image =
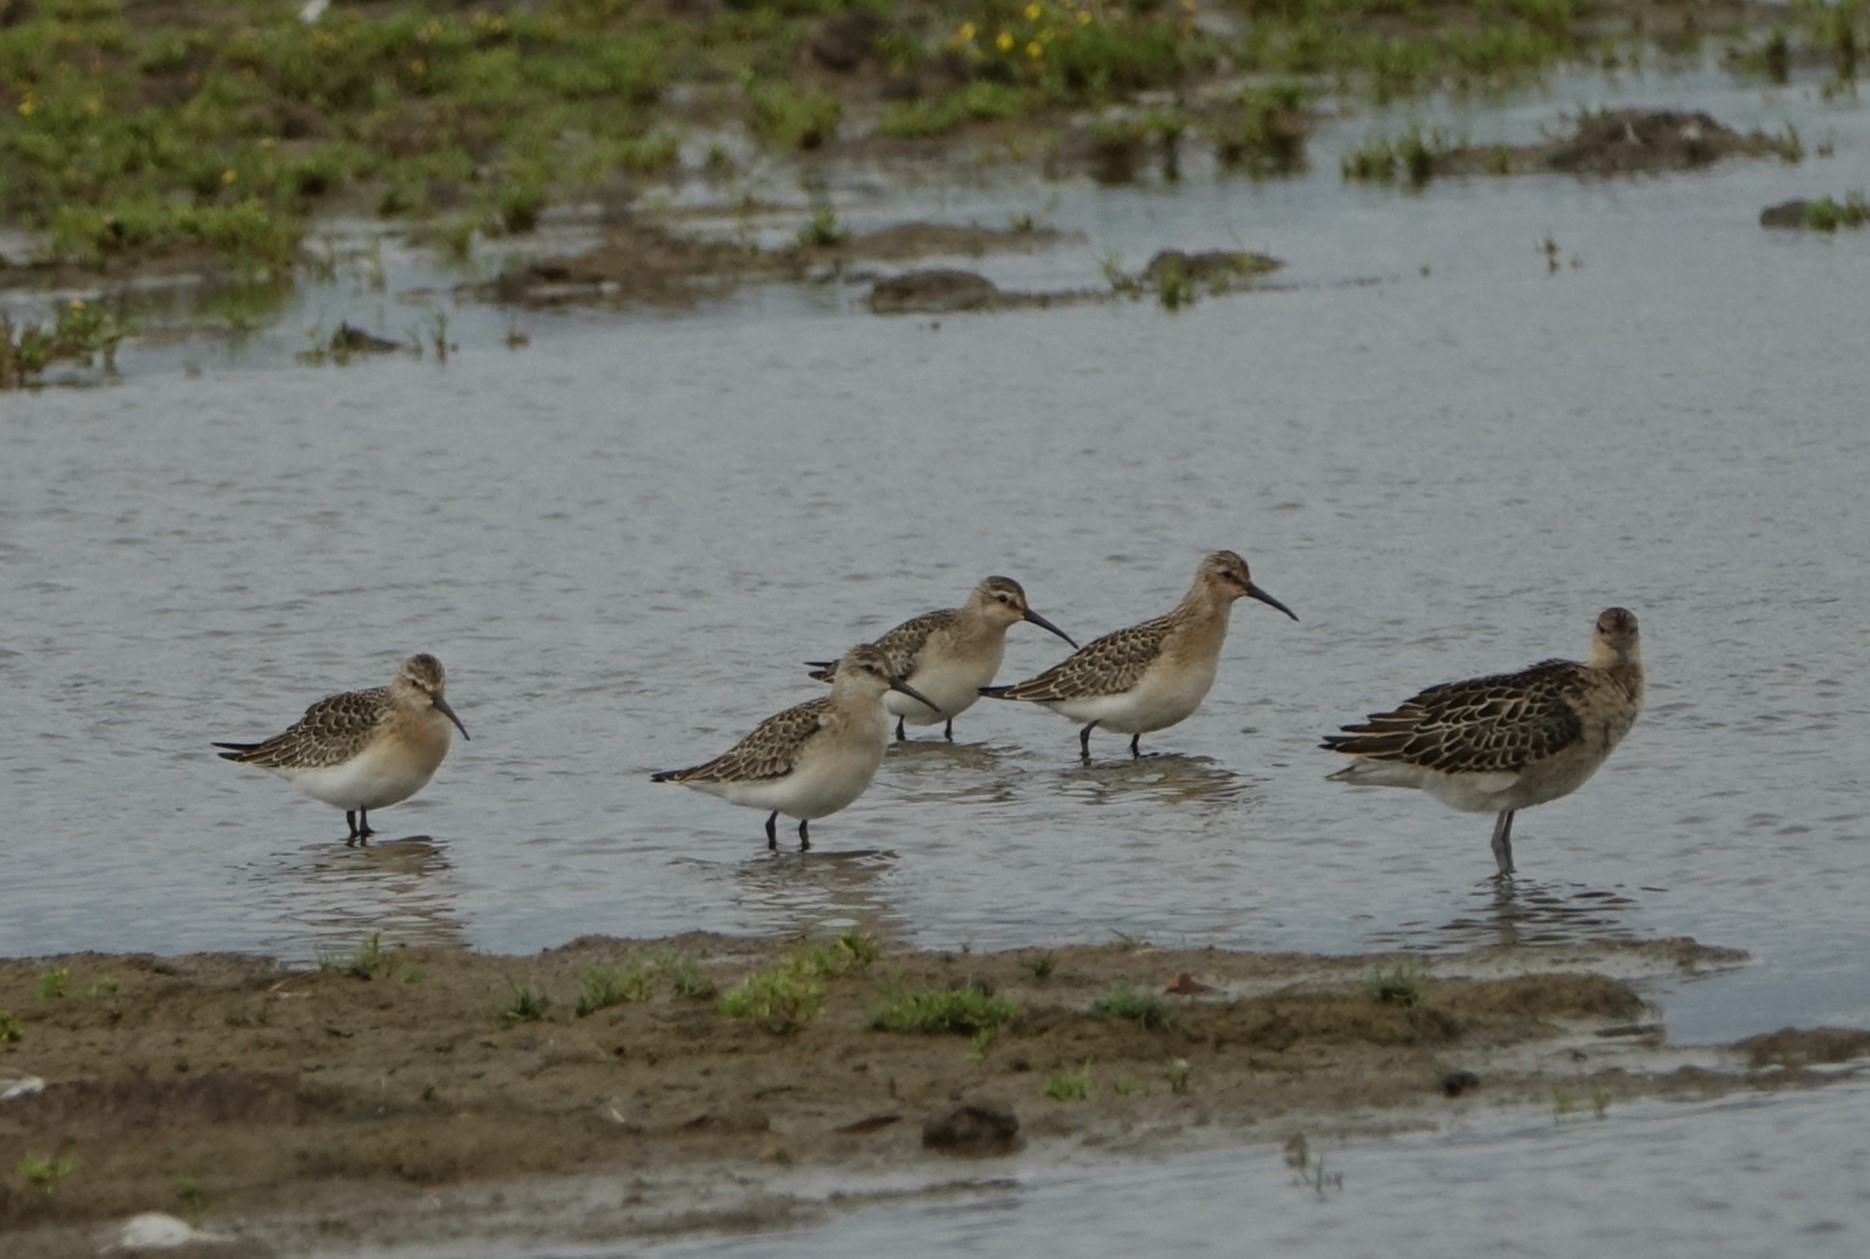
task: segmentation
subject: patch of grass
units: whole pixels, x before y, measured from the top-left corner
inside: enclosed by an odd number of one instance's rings
[[[955,989],[904,990],[887,994],[884,1003],[872,1013],[872,1027],[882,1030],[919,1034],[958,1033],[972,1035],[998,1030],[1018,1014],[1018,1006],[1009,999],[998,997],[976,985]]]
[[[1407,1008],[1418,1006],[1425,1002],[1432,986],[1427,974],[1412,962],[1404,961],[1388,970],[1377,970],[1364,982],[1364,991],[1376,1003],[1397,1005]]]
[[[1863,190],[1849,190],[1841,204],[1828,195],[1807,203],[1805,210],[1806,226],[1817,231],[1834,232],[1841,228],[1860,228],[1870,221],[1870,208]]]
[[[53,260],[98,267],[109,259],[124,255],[164,255],[188,247],[204,247],[248,265],[278,267],[288,263],[302,234],[303,224],[286,212],[270,208],[255,197],[229,205],[199,205],[138,198],[104,205],[61,204],[52,216],[49,228],[49,250]]]
[[[505,1006],[496,1011],[496,1021],[503,1027],[511,1027],[522,1023],[543,1021],[550,1006],[550,999],[544,994],[528,987],[514,986],[513,999]]]
[[[1186,1059],[1171,1059],[1166,1068],[1166,1075],[1172,1094],[1184,1094],[1188,1092],[1190,1079],[1190,1065]]]
[[[1106,1018],[1131,1020],[1146,1030],[1158,1031],[1165,1030],[1173,1023],[1174,1010],[1155,993],[1124,989],[1096,998],[1092,1009]]]
[[[1553,1112],[1555,1124],[1584,1118],[1585,1106],[1590,1107],[1592,1117],[1601,1120],[1606,1118],[1610,1099],[1608,1091],[1603,1084],[1593,1081],[1587,1096],[1581,1097],[1567,1090],[1560,1090],[1554,1094]]]
[[[1782,130],[1776,133],[1769,133],[1758,127],[1750,135],[1750,139],[1763,143],[1786,164],[1799,164],[1805,157],[1805,148],[1796,127],[1788,123]]]
[[[116,996],[120,990],[120,982],[113,977],[105,977],[94,982],[83,989],[81,994],[85,999],[94,1000],[100,1000]]]
[[[1040,980],[1048,979],[1054,972],[1056,967],[1056,959],[1054,953],[1048,950],[1040,953],[1026,964],[1035,979]]]
[[[830,202],[820,202],[814,209],[810,217],[797,231],[797,237],[800,243],[807,247],[833,247],[848,239],[851,233],[849,227],[840,222]]]
[[[41,971],[36,980],[34,988],[34,996],[41,1001],[61,999],[66,995],[70,972],[65,967],[51,966]]]
[[[624,970],[595,966],[588,968],[581,978],[581,993],[575,1009],[576,1016],[582,1017],[619,1005],[646,1001],[653,995],[655,975],[649,966],[637,961]]]
[[[88,367],[100,361],[105,373],[115,373],[115,352],[128,330],[113,312],[104,305],[73,299],[58,306],[50,325],[31,323],[15,325],[9,317],[0,313],[0,390],[28,386],[55,362],[66,361]]]
[[[28,1153],[22,1157],[17,1167],[17,1172],[26,1183],[41,1190],[48,1196],[52,1195],[57,1185],[76,1170],[78,1159],[74,1152],[56,1156],[40,1153]]]
[[[1055,1101],[1069,1101],[1084,1100],[1089,1097],[1092,1080],[1091,1065],[1088,1059],[1077,1069],[1060,1069],[1047,1077],[1043,1087],[1044,1096]]]
[[[0,1044],[20,1043],[25,1038],[25,1027],[22,1021],[8,1010],[0,1009]]]
[[[1217,156],[1224,166],[1258,176],[1293,174],[1307,167],[1308,111],[1315,91],[1303,82],[1283,82],[1244,91],[1232,107],[1207,120],[1206,129],[1216,148]]]
[[[1028,94],[1017,87],[982,79],[937,97],[895,102],[886,108],[878,124],[879,133],[887,137],[911,139],[944,135],[970,123],[1023,116],[1030,108]]]
[[[823,1008],[826,992],[822,982],[797,972],[786,962],[749,975],[720,997],[719,1008],[726,1017],[756,1019],[776,1031],[792,1031],[811,1021]]]
[[[358,944],[348,951],[320,952],[318,959],[321,970],[333,970],[356,979],[368,981],[388,973],[391,964],[382,947],[381,931],[370,931]]]
[[[195,1176],[181,1173],[175,1177],[174,1183],[177,1201],[187,1211],[196,1216],[208,1206],[208,1195]]]
[[[1414,187],[1422,187],[1433,177],[1437,158],[1460,147],[1462,142],[1437,128],[1412,127],[1400,137],[1374,139],[1340,159],[1343,179],[1354,181],[1387,182],[1403,181]]]
[[[1135,296],[1141,291],[1142,285],[1140,278],[1125,268],[1121,254],[1113,250],[1099,259],[1100,270],[1113,293],[1122,296]],[[1115,932],[1127,947],[1135,947],[1134,937],[1130,937],[1121,932]]]
[[[844,107],[838,97],[826,92],[799,93],[782,84],[757,87],[749,95],[752,127],[755,134],[784,149],[809,150],[819,148],[834,135]]]
[[[1194,303],[1197,297],[1197,286],[1193,277],[1180,265],[1171,264],[1162,267],[1157,271],[1156,282],[1158,301],[1164,309],[1174,311]]]
[[[672,991],[676,996],[692,999],[706,999],[714,997],[717,992],[717,985],[700,967],[694,960],[678,953],[670,953],[658,960],[658,972],[668,980]]]

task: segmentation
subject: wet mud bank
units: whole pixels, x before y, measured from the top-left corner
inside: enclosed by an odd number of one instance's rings
[[[512,1236],[540,1240],[788,1226],[868,1201],[864,1177],[895,1177],[875,1194],[933,1193],[990,1180],[1012,1164],[1089,1152],[1110,1156],[1207,1143],[1430,1126],[1468,1107],[1605,1105],[1630,1096],[1690,1097],[1820,1083],[1870,1051],[1865,1033],[1785,1031],[1716,1050],[1675,1049],[1639,992],[1642,979],[1736,967],[1744,956],[1687,940],[1474,951],[1421,964],[1403,956],[1324,957],[1158,949],[1135,943],[989,954],[901,952],[852,932],[826,942],[754,941],[701,935],[641,943],[592,936],[530,958],[364,945],[309,969],[245,955],[79,956],[0,962],[1,1226],[10,1256],[86,1254],[138,1212],[168,1211],[221,1238],[203,1252],[272,1254]],[[796,1189],[812,1172],[836,1172],[843,1199]]]

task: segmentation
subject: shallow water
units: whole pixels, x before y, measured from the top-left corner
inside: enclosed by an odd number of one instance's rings
[[[1275,1147],[1190,1156],[1149,1165],[1098,1166],[1017,1173],[1007,1187],[953,1200],[866,1211],[800,1232],[667,1246],[652,1252],[668,1257],[867,1256],[896,1250],[910,1237],[917,1255],[1273,1254],[1341,1258],[1406,1254],[1501,1254],[1541,1259],[1611,1252],[1668,1259],[1750,1255],[1859,1256],[1870,1242],[1870,1142],[1859,1119],[1870,1093],[1861,1082],[1814,1094],[1691,1104],[1615,1106],[1602,1118],[1483,1117],[1447,1133],[1308,1145],[1322,1161],[1323,1180],[1304,1181]],[[555,1253],[616,1254],[601,1247]]]
[[[0,398],[0,603],[9,613],[0,652],[0,798],[6,801],[0,951],[262,949],[301,959],[362,934],[528,951],[586,932],[791,931],[851,919],[881,922],[920,945],[993,947],[1113,937],[1335,951],[1678,933],[1755,952],[1755,967],[1657,992],[1678,1037],[1721,1038],[1788,1023],[1870,1021],[1860,909],[1870,870],[1862,747],[1870,731],[1870,592],[1861,578],[1870,436],[1863,422],[1862,314],[1870,241],[1761,231],[1762,204],[1847,187],[1870,139],[1864,114],[1799,92],[1764,97],[1704,78],[1636,80],[1619,100],[1706,106],[1730,124],[1835,134],[1835,161],[1730,163],[1699,175],[1603,182],[1534,178],[1435,184],[1420,194],[1340,185],[1332,149],[1391,122],[1328,131],[1311,178],[1281,184],[1192,179],[1176,190],[1066,188],[1054,217],[1087,243],[984,265],[1002,283],[1094,285],[1099,255],[1239,243],[1289,260],[1277,290],[1209,300],[1175,315],[1146,303],[935,319],[876,319],[848,309],[861,288],[773,289],[684,316],[530,315],[531,348],[502,349],[503,315],[463,306],[448,363],[397,358],[323,370],[290,365],[296,326],[231,359],[198,345],[125,351],[122,386]],[[1206,707],[1132,761],[1114,735],[1081,767],[1072,726],[1041,711],[983,703],[957,722],[958,743],[899,746],[861,802],[815,828],[822,854],[767,856],[756,815],[646,778],[716,753],[769,713],[818,693],[799,667],[1006,572],[1079,641],[1168,609],[1206,548],[1236,547],[1302,622],[1244,604]],[[1486,818],[1450,813],[1422,796],[1327,785],[1318,735],[1432,682],[1583,651],[1596,612],[1616,602],[1642,617],[1652,682],[1648,713],[1596,781],[1517,822],[1518,894],[1495,897]],[[438,652],[469,732],[424,794],[373,819],[391,842],[347,852],[338,813],[213,757],[208,740],[264,737],[328,691],[378,684],[413,650]],[[1043,191],[896,191],[870,210],[990,220]],[[1580,98],[1562,91],[1463,122],[1476,136],[1523,135]],[[1011,634],[1005,678],[1050,665],[1061,644],[1026,626]],[[309,295],[293,318],[330,325],[337,289]],[[1548,275],[1540,242],[1548,230],[1578,264]]]

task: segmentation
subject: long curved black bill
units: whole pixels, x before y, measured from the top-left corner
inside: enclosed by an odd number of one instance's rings
[[[1028,608],[1023,615],[1023,619],[1044,629],[1063,639],[1075,649],[1079,646],[1074,640],[1057,626],[1041,615]]]
[[[437,694],[432,697],[433,706],[445,715],[460,731],[465,739],[471,739],[463,724],[442,695]]]
[[[890,689],[903,693],[925,704],[933,713],[940,715],[943,710],[924,695],[912,687],[903,679],[899,677],[892,677],[889,682]]]
[[[1300,619],[1289,608],[1261,588],[1249,581],[1246,592],[1249,596],[1266,604],[1284,613],[1296,621]]]

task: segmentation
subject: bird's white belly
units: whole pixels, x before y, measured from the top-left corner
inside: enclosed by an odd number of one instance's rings
[[[307,769],[277,769],[273,771],[307,796],[347,811],[383,808],[406,800],[428,783],[441,758],[432,764],[387,740],[338,765]]]
[[[871,783],[884,755],[888,728],[879,721],[876,736],[839,742],[833,746],[807,747],[791,772],[782,778],[752,782],[695,781],[685,784],[735,804],[809,821],[836,813],[855,801]]]
[[[912,697],[897,691],[888,691],[884,697],[885,707],[892,716],[901,717],[908,725],[930,725],[944,723],[968,709],[979,699],[979,688],[991,683],[1000,664],[1001,652],[971,660],[948,658],[917,665],[906,681],[936,704],[941,712],[935,713]]]
[[[1216,661],[1204,665],[1179,665],[1172,668],[1160,663],[1149,668],[1130,690],[1112,695],[1047,702],[1045,706],[1077,722],[1097,721],[1101,727],[1118,733],[1139,734],[1163,729],[1181,722],[1197,710],[1216,678]]]

